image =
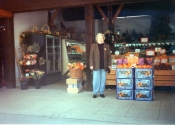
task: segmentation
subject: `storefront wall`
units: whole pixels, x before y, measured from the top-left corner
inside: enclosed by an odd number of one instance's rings
[[[40,30],[43,25],[48,23],[48,18],[47,11],[37,11],[35,12],[31,12],[19,13],[15,13],[14,16],[14,38],[16,58],[14,58],[16,63],[15,66],[16,82],[16,86],[20,86],[19,80],[18,80],[20,73],[20,72],[19,68],[17,64],[17,60],[22,58],[22,54],[23,53],[19,52],[19,39],[20,35],[22,32],[32,30],[32,29],[34,25],[37,26],[38,30]]]

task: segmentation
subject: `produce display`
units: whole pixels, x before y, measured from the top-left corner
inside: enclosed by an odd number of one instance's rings
[[[160,64],[154,65],[154,69],[157,70],[172,70],[172,65],[163,63],[158,63]]]

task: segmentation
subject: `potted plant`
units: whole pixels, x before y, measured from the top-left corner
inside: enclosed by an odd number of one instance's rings
[[[81,79],[83,75],[83,71],[85,67],[86,69],[86,65],[82,64],[84,63],[79,62],[75,62],[73,63],[69,63],[67,67],[69,70],[70,74],[70,78],[77,79]]]
[[[40,89],[40,80],[43,76],[45,72],[41,70],[36,69],[30,70],[29,75],[30,73],[30,75],[35,81],[35,87],[36,89]]]
[[[21,75],[19,79],[21,88],[21,90],[25,90],[29,88],[28,87],[29,76]]]

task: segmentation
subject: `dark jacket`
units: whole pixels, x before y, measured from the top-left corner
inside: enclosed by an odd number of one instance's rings
[[[99,52],[98,43],[93,43],[95,44],[92,44],[90,52],[90,66],[93,66],[93,70],[98,70],[100,66],[100,56]],[[104,69],[107,71],[108,66],[111,66],[111,58],[110,49],[108,45],[104,43]]]

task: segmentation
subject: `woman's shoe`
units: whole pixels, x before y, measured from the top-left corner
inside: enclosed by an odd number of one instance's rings
[[[100,97],[105,98],[104,94],[100,94]]]
[[[94,93],[93,98],[97,98],[97,95],[95,94]]]

